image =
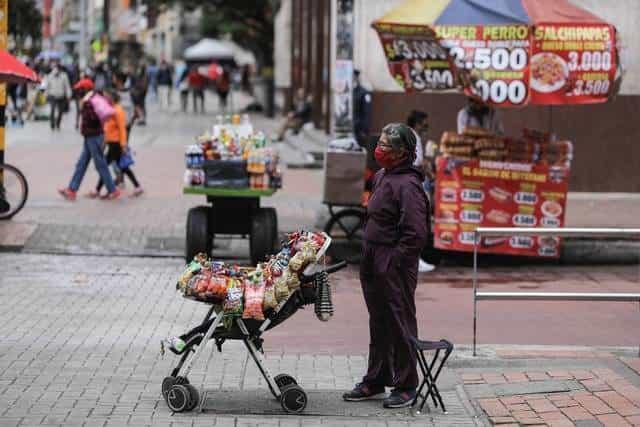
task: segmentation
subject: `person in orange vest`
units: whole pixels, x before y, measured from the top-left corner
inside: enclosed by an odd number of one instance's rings
[[[134,185],[134,190],[131,196],[136,197],[142,194],[143,190],[130,167],[122,162],[122,158],[127,152],[128,137],[127,133],[126,114],[120,103],[120,97],[117,91],[110,91],[104,96],[110,101],[114,108],[115,114],[104,123],[104,137],[107,148],[106,160],[108,164],[116,163],[123,176],[126,175]],[[99,196],[103,185],[102,178],[97,183],[95,190],[90,191],[86,196],[90,198],[95,198]]]

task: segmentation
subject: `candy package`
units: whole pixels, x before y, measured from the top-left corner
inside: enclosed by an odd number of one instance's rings
[[[189,263],[186,268],[181,275],[177,283],[176,287],[182,291],[186,293],[189,282],[202,268],[202,265],[195,259]]]
[[[243,300],[244,288],[243,283],[240,279],[232,278],[228,280],[227,294],[223,309],[224,315],[230,317],[238,317],[242,315],[243,311]]]
[[[247,319],[264,320],[263,307],[263,303],[265,295],[265,285],[263,281],[245,281],[244,300],[245,305],[243,315],[242,314],[243,319]]]

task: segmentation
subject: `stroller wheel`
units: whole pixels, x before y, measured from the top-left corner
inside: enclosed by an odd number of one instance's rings
[[[281,389],[281,405],[284,410],[288,413],[294,414],[298,414],[302,412],[306,407],[308,399],[306,394],[302,388],[296,384],[291,384],[286,386]]]
[[[282,390],[285,386],[292,385],[297,385],[297,383],[296,379],[291,376],[287,374],[279,374],[274,377],[275,384],[276,383],[278,387],[278,388]]]
[[[188,390],[190,395],[190,399],[191,403],[190,404],[187,408],[186,411],[191,411],[197,407],[200,402],[200,398],[199,393],[196,387],[190,384],[186,384],[185,386]]]
[[[174,377],[168,376],[170,377],[165,377],[162,382],[162,395],[166,402],[167,400],[167,395],[172,386],[176,383],[176,378]]]
[[[186,410],[191,404],[191,397],[187,386],[183,385],[173,385],[170,389],[167,394],[167,404],[171,411],[176,412],[182,412]]]

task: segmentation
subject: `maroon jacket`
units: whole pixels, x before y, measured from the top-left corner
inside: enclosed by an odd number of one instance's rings
[[[103,126],[90,101],[90,98],[84,100],[81,109],[81,134],[85,137],[94,137],[103,134]]]
[[[401,165],[389,171],[382,169],[376,173],[373,183],[373,192],[367,206],[367,217],[363,237],[366,242],[376,244],[395,247],[403,257],[418,257],[427,241],[428,226],[428,202],[422,185],[424,178],[422,172],[410,165]]]

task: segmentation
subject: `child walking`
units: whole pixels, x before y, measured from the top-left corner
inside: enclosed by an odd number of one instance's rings
[[[143,190],[130,167],[121,167],[120,158],[126,153],[128,140],[127,135],[126,113],[120,104],[120,95],[115,91],[110,91],[105,96],[109,102],[114,106],[115,113],[104,125],[104,135],[107,148],[106,160],[108,164],[114,163],[120,170],[122,174],[127,176],[134,186],[134,190],[131,196],[136,197],[142,194]],[[87,196],[91,198],[101,197],[100,192],[104,183],[100,178],[95,190],[90,191]]]

